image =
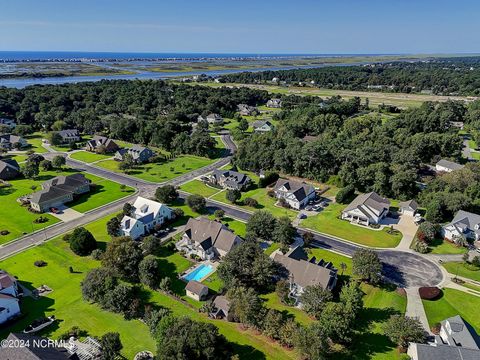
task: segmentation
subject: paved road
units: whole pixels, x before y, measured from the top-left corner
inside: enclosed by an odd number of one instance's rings
[[[4,258],[49,239],[65,233],[76,227],[84,225],[97,219],[120,210],[125,202],[133,200],[137,195],[152,197],[158,185],[150,182],[130,177],[120,173],[116,173],[67,158],[67,166],[80,170],[86,171],[100,177],[115,181],[138,189],[138,193],[87,213],[83,217],[64,223],[58,224],[34,234],[26,236],[16,241],[0,247],[0,259]],[[391,281],[399,286],[405,287],[420,286],[434,286],[442,281],[442,273],[437,265],[421,256],[409,252],[392,250],[377,250],[380,258],[383,263],[385,276]],[[236,147],[229,135],[222,135],[222,140],[228,148],[229,153],[223,158],[213,164],[184,175],[170,181],[163,182],[177,186],[194,178],[200,176],[228,163]],[[319,233],[314,233],[314,246],[320,247],[332,250],[351,256],[360,246]],[[212,213],[218,209],[224,210],[227,215],[246,222],[253,213],[240,208],[207,199],[207,210]],[[185,199],[189,194],[180,191],[180,198]],[[52,157],[57,153],[48,153],[43,156]],[[307,229],[299,228],[299,233],[304,233]]]

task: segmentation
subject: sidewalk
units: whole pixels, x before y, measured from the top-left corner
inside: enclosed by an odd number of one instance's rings
[[[431,335],[430,327],[429,326],[427,317],[424,309],[422,301],[419,294],[419,287],[413,287],[411,288],[406,288],[405,290],[407,294],[407,303],[406,316],[407,316],[419,319],[425,330]]]

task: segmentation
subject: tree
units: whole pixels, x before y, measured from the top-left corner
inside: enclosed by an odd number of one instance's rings
[[[247,130],[248,130],[249,125],[248,121],[244,118],[241,118],[239,121],[238,128],[240,131],[245,132]]]
[[[99,267],[101,268],[96,268],[89,271],[84,279],[81,284],[82,293],[83,299],[93,302],[98,303],[103,303],[104,299],[108,293],[114,289],[118,282],[117,278],[110,269]]]
[[[218,276],[223,282],[226,288],[237,286],[251,287],[259,290],[266,291],[272,286],[272,279],[277,273],[277,266],[269,256],[265,254],[261,248],[256,242],[246,241],[235,247],[226,255],[220,264],[217,269]]]
[[[351,199],[355,192],[355,189],[353,185],[348,185],[340,189],[335,198],[336,202],[341,204],[348,203],[350,199]]]
[[[354,281],[350,281],[348,284],[343,286],[340,295],[340,300],[345,306],[345,311],[352,313],[354,317],[358,316],[363,308],[363,298],[364,294],[360,287],[358,282]]]
[[[419,343],[424,343],[426,339],[425,335],[425,331],[422,325],[418,319],[405,316],[397,315],[392,315],[389,319],[385,324],[383,328],[384,333],[389,337],[391,341],[395,343],[399,346],[405,349],[407,348],[410,342]]]
[[[65,129],[66,128],[66,124],[65,122],[61,120],[57,120],[52,124],[51,129],[54,131],[60,131]]]
[[[244,204],[247,206],[255,208],[258,207],[258,201],[252,198],[248,197],[244,199]]]
[[[171,289],[171,281],[170,277],[167,276],[163,278],[160,281],[159,285],[159,289],[163,291],[164,292],[169,293]]]
[[[93,235],[86,229],[81,227],[75,229],[72,233],[69,238],[70,249],[76,254],[80,256],[84,256],[89,255],[97,248],[97,243]]]
[[[54,132],[50,132],[47,136],[47,140],[49,141],[49,144],[54,146],[61,145],[63,140],[59,133],[55,131],[52,131]]]
[[[300,353],[304,359],[313,360],[325,360],[329,352],[328,335],[325,331],[324,327],[318,322],[314,322],[307,327],[299,327],[299,328],[294,341],[295,347]]]
[[[105,309],[114,312],[123,314],[124,318],[128,320],[143,317],[144,313],[144,305],[139,293],[139,288],[138,286],[123,282],[119,282],[111,291],[106,294],[100,305]]]
[[[31,161],[27,161],[25,165],[22,169],[22,174],[23,174],[25,178],[31,179],[36,177],[39,173],[39,167],[38,163]]]
[[[125,172],[126,172],[130,169],[132,169],[135,165],[135,163],[131,154],[126,153],[126,154],[123,155],[123,159],[120,163],[119,165],[119,169]]]
[[[217,327],[209,323],[195,321],[188,317],[174,318],[171,316],[165,316],[160,321],[157,332],[157,357],[159,360],[180,359],[199,360],[210,359],[229,359],[233,353],[230,345],[223,335],[219,334]]]
[[[108,221],[106,225],[107,227],[107,233],[112,237],[118,236],[120,231],[121,223],[118,217],[113,217]]]
[[[156,199],[160,202],[162,203],[169,204],[173,203],[178,197],[178,192],[174,186],[170,185],[166,185],[157,188],[155,194]]]
[[[309,247],[313,240],[314,240],[314,236],[312,232],[306,231],[302,234],[302,238],[304,243],[304,247]]]
[[[44,171],[48,171],[52,170],[53,166],[51,161],[47,160],[42,160],[39,165]]]
[[[294,346],[295,338],[296,337],[299,330],[299,326],[294,319],[290,318],[285,321],[285,322],[281,328],[280,331],[279,335],[280,339],[279,340],[282,345],[285,346],[289,347],[289,348]]]
[[[356,251],[353,255],[352,260],[352,273],[360,279],[367,281],[373,284],[379,283],[381,279],[382,266],[377,253],[375,251],[368,249],[361,249]]]
[[[107,360],[116,359],[120,354],[123,347],[121,342],[119,333],[114,332],[110,332],[103,335],[100,339],[100,343],[102,351],[101,352],[101,360]]]
[[[272,236],[273,241],[287,246],[291,244],[294,240],[296,233],[296,229],[292,225],[290,220],[288,216],[283,216],[279,218],[278,217]]]
[[[63,167],[66,163],[66,158],[60,155],[56,155],[58,156],[54,156],[52,160],[52,166],[57,169],[59,169]]]
[[[355,317],[353,313],[347,310],[345,305],[341,303],[328,302],[325,306],[319,318],[319,324],[324,327],[326,333],[333,342],[339,342],[345,344],[351,341],[354,328]]]
[[[230,303],[229,317],[230,316],[237,321],[247,326],[250,326],[258,329],[263,320],[264,310],[262,302],[258,295],[253,288],[246,288],[242,286],[230,288],[226,295]]]
[[[193,194],[188,196],[186,201],[188,206],[195,212],[200,213],[202,213],[205,209],[206,205],[206,201],[204,197],[200,195],[196,194]]]
[[[290,299],[289,300],[290,287],[289,282],[285,280],[279,280],[276,284],[275,291],[278,297],[282,303],[287,304],[288,304]]]
[[[134,207],[128,202],[124,204],[122,211],[124,216],[131,216],[134,210]]]
[[[148,255],[152,255],[156,253],[160,250],[161,246],[161,240],[158,238],[154,236],[148,236],[143,240],[142,245],[142,249],[144,254]]]
[[[259,210],[255,212],[249,219],[246,226],[247,238],[258,238],[264,240],[272,240],[273,233],[275,229],[276,220],[271,213],[265,210]]]
[[[320,316],[325,306],[325,304],[333,299],[333,295],[330,291],[323,288],[322,285],[318,284],[305,287],[304,291],[301,296],[301,301],[303,308],[306,313],[318,319]]]
[[[107,245],[107,247],[102,259],[102,265],[112,270],[115,274],[128,281],[138,281],[139,264],[143,258],[142,251],[138,243],[132,240],[128,237],[118,237],[111,240]]]
[[[222,219],[225,215],[225,211],[221,209],[217,209],[219,210],[215,210],[214,214],[215,218],[220,219]]]
[[[234,204],[235,203],[241,198],[241,193],[239,190],[233,189],[229,189],[228,191],[227,189],[226,196],[227,200]]]
[[[435,238],[438,231],[438,227],[430,222],[426,221],[420,224],[417,231],[417,238],[427,243],[427,244],[431,244]]]
[[[139,265],[139,274],[140,282],[144,284],[153,289],[155,289],[158,287],[160,275],[160,270],[158,262],[154,256],[150,255],[142,260]]]
[[[265,317],[263,321],[263,334],[275,340],[279,340],[281,336],[281,330],[285,322],[285,320],[281,312],[275,309],[269,309],[267,312]]]

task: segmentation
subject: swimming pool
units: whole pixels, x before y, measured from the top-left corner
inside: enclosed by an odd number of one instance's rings
[[[192,280],[199,281],[214,271],[214,268],[210,265],[206,264],[202,264],[196,268],[185,276],[182,278],[188,281]]]

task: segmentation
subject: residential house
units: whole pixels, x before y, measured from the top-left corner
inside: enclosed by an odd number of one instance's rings
[[[241,116],[253,116],[258,114],[259,113],[257,108],[256,107],[245,104],[241,104],[237,105],[237,108]]]
[[[196,219],[190,218],[185,226],[182,239],[176,243],[177,249],[191,255],[195,255],[204,260],[208,260],[224,256],[243,241],[225,226],[219,222],[200,217]]]
[[[1,118],[0,119],[0,125],[6,126],[12,129],[16,128],[17,124],[16,123],[13,119]]]
[[[197,301],[201,301],[205,299],[207,297],[208,293],[208,287],[203,284],[199,282],[194,280],[190,280],[187,284],[185,288],[187,296]]]
[[[282,106],[282,100],[277,98],[273,98],[269,100],[268,99],[266,106],[270,108],[281,108]]]
[[[212,304],[214,309],[210,312],[209,316],[215,319],[225,319],[229,320],[229,316],[230,304],[229,300],[225,296],[221,295],[223,296],[217,296],[214,300]]]
[[[207,115],[206,119],[209,124],[219,124],[223,122],[223,118],[218,114],[214,113]]]
[[[296,301],[296,305],[301,305],[300,298],[307,286],[319,285],[324,289],[331,290],[335,287],[337,280],[337,271],[331,262],[326,262],[322,259],[318,262],[314,257],[309,261],[306,253],[302,247],[297,246],[284,255],[279,251],[274,252],[272,255],[273,260],[281,265],[287,271],[290,289],[289,296]]]
[[[243,190],[250,184],[251,180],[248,176],[242,173],[230,170],[223,170],[215,169],[212,174],[208,177],[211,183],[218,185],[226,189]]]
[[[0,324],[2,324],[9,320],[14,318],[20,315],[20,307],[19,303],[20,293],[17,281],[13,276],[4,271],[0,271]]]
[[[33,210],[40,212],[44,212],[53,207],[58,207],[63,205],[68,202],[73,201],[76,196],[86,193],[90,191],[90,180],[86,178],[83,174],[78,173],[69,175],[56,177],[47,181],[42,184],[42,190],[36,192],[30,196],[30,205]]]
[[[274,192],[277,198],[282,199],[291,207],[298,210],[302,208],[307,205],[309,201],[314,200],[316,196],[315,188],[307,183],[283,179],[278,179],[274,187]]]
[[[118,161],[123,161],[126,154],[131,155],[134,162],[140,164],[148,162],[155,154],[152,150],[147,147],[143,147],[139,145],[133,145],[131,148],[118,150],[115,154],[114,159]]]
[[[457,242],[461,238],[468,240],[472,240],[476,241],[480,240],[480,215],[466,211],[460,210],[456,214],[453,220],[449,223],[442,227],[442,233],[445,239],[450,241]]]
[[[37,336],[29,334],[19,333],[10,333],[6,340],[13,344],[22,344],[17,346],[8,346],[0,347],[0,359],[11,360],[81,360],[75,353],[71,354],[66,348],[58,346],[54,346],[53,341],[47,338]],[[82,358],[82,360],[86,360],[90,358]]]
[[[141,197],[137,197],[133,205],[133,209],[132,214],[126,215],[122,218],[120,231],[121,235],[130,237],[135,240],[142,236],[143,236],[154,230],[156,226],[160,226],[169,220],[173,218],[173,212],[170,208],[163,204],[158,202]]]
[[[480,359],[480,338],[471,325],[464,321],[461,317],[457,315],[442,321],[439,334],[435,338],[434,342],[427,344],[410,343],[407,354],[414,360],[475,360]]]
[[[399,213],[404,215],[413,216],[411,217],[415,216],[418,209],[418,203],[414,200],[408,200],[410,201],[400,202],[399,205]]]
[[[350,222],[364,225],[377,224],[384,218],[386,217],[389,211],[390,201],[374,192],[358,195],[342,212],[341,218],[350,221]]]
[[[64,144],[68,144],[76,142],[79,142],[81,139],[79,131],[76,129],[66,129],[68,130],[65,130],[57,131],[61,138],[61,142]]]
[[[3,159],[5,160],[0,160],[0,180],[9,180],[13,179],[19,175],[20,173],[20,167],[16,161],[12,159]]]
[[[0,135],[0,148],[8,151],[13,149],[17,147],[20,148],[24,148],[28,146],[29,145],[27,141],[23,138],[19,136],[10,134],[2,134],[4,135]]]
[[[256,132],[269,132],[273,130],[273,125],[270,121],[266,120],[257,120],[259,121],[254,121],[252,124],[253,130]]]
[[[464,168],[464,165],[459,164],[448,160],[442,159],[440,161],[436,163],[435,168],[436,172],[446,172],[450,173],[450,172]]]
[[[102,136],[95,135],[92,140],[89,140],[86,144],[86,150],[89,151],[94,152],[98,152],[99,149],[103,148],[105,153],[111,153],[116,152],[119,148],[119,147],[112,139]]]

